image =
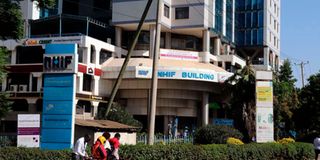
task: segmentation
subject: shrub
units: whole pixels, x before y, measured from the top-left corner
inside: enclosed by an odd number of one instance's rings
[[[291,143],[295,142],[295,140],[291,138],[283,138],[277,141],[277,142],[281,144],[284,144]]]
[[[180,159],[187,160],[196,160],[200,159],[213,160],[229,160],[250,159],[248,160],[257,159],[263,160],[278,159],[303,160],[312,159],[314,155],[314,152],[312,144],[306,143],[290,143],[286,144],[272,143],[267,143],[263,144],[251,143],[253,144],[235,145],[218,144],[202,145],[183,144],[157,145],[125,145],[120,147],[120,158],[128,160],[150,160],[148,159],[176,160]],[[4,148],[0,148],[0,159],[11,160],[70,160],[71,150],[57,151],[46,151],[35,148],[26,148],[6,147]]]
[[[230,136],[227,140],[227,144],[239,145],[243,145],[244,143],[239,139],[231,137]]]
[[[240,131],[237,130],[233,128],[226,126],[208,125],[207,126],[199,128],[195,133],[194,139],[194,143],[199,144],[225,144],[227,140],[227,138],[232,137],[240,139],[244,138]]]

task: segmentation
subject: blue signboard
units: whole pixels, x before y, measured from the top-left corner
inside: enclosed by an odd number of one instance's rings
[[[234,124],[234,120],[232,119],[220,119],[216,118],[217,119],[214,119],[213,123],[216,125],[233,126]]]
[[[71,59],[76,57],[77,49],[77,44],[47,44],[46,47],[46,52],[43,59],[46,59],[46,63],[44,69],[46,73],[44,73],[43,106],[42,124],[41,133],[41,143],[40,145],[41,149],[68,149],[72,147],[73,143],[74,121],[73,112],[75,111],[74,107],[75,91],[75,73],[69,72],[76,70],[69,65],[68,65],[71,60],[74,64],[77,59]],[[68,69],[68,73],[64,72]]]

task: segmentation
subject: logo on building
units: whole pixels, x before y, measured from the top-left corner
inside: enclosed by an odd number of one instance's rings
[[[53,72],[57,72],[62,73],[60,72],[67,73],[73,73],[74,71],[74,56],[72,55],[45,55],[44,58],[43,64],[44,68],[44,72],[48,72],[52,73]]]

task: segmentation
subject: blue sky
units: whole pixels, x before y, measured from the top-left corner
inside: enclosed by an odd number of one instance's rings
[[[305,65],[305,83],[307,83],[307,78],[312,74],[319,72],[320,68],[320,12],[319,8],[320,4],[320,0],[282,0],[281,3],[281,59],[289,58],[291,60],[293,72],[295,77],[298,81],[296,84],[297,87],[301,87],[300,67],[293,64],[295,63],[299,63],[302,61],[306,62],[309,61],[309,64]]]

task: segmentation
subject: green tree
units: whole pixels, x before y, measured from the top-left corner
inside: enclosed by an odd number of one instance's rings
[[[22,38],[23,34],[23,25],[22,14],[20,9],[19,2],[22,0],[1,0],[0,3],[0,27],[1,25],[0,34],[0,40],[13,39],[18,39]],[[10,107],[11,103],[7,100],[8,98],[8,94],[4,93],[0,93],[0,118],[5,117],[10,110]],[[6,70],[5,68],[8,51],[4,47],[0,47],[0,79],[1,83],[6,74]],[[38,2],[38,7],[52,7],[54,4],[55,0],[37,0]]]
[[[244,135],[244,141],[250,141],[255,135],[255,118],[256,114],[255,103],[255,85],[256,81],[255,77],[255,73],[253,69],[249,60],[247,60],[247,65],[240,70],[239,70],[231,77],[225,82],[230,84],[231,90],[231,99],[230,103],[231,107],[232,117],[235,121],[236,128],[238,128]]]
[[[294,84],[297,80],[293,77],[291,65],[290,60],[286,59],[281,67],[279,73],[275,74],[273,83],[274,97],[274,114],[275,128],[275,132],[276,138],[279,138],[286,135],[281,135],[280,131],[284,131],[284,133],[286,133],[290,130],[294,130],[294,124],[292,120],[293,113],[298,107],[299,101],[297,92]],[[279,124],[285,124],[284,126]]]
[[[105,117],[105,114],[106,106],[103,106],[99,107],[98,114],[98,119],[106,119],[114,121],[125,124],[137,127],[142,127],[142,125],[138,120],[134,119],[132,115],[122,106],[118,103],[113,103],[112,107],[111,108],[107,117]]]
[[[298,110],[294,113],[294,117],[297,129],[301,132],[300,133],[306,134],[314,132],[319,132],[320,130],[320,77],[320,72],[310,76],[308,80],[309,83],[303,88],[301,90],[299,94],[300,106]]]

